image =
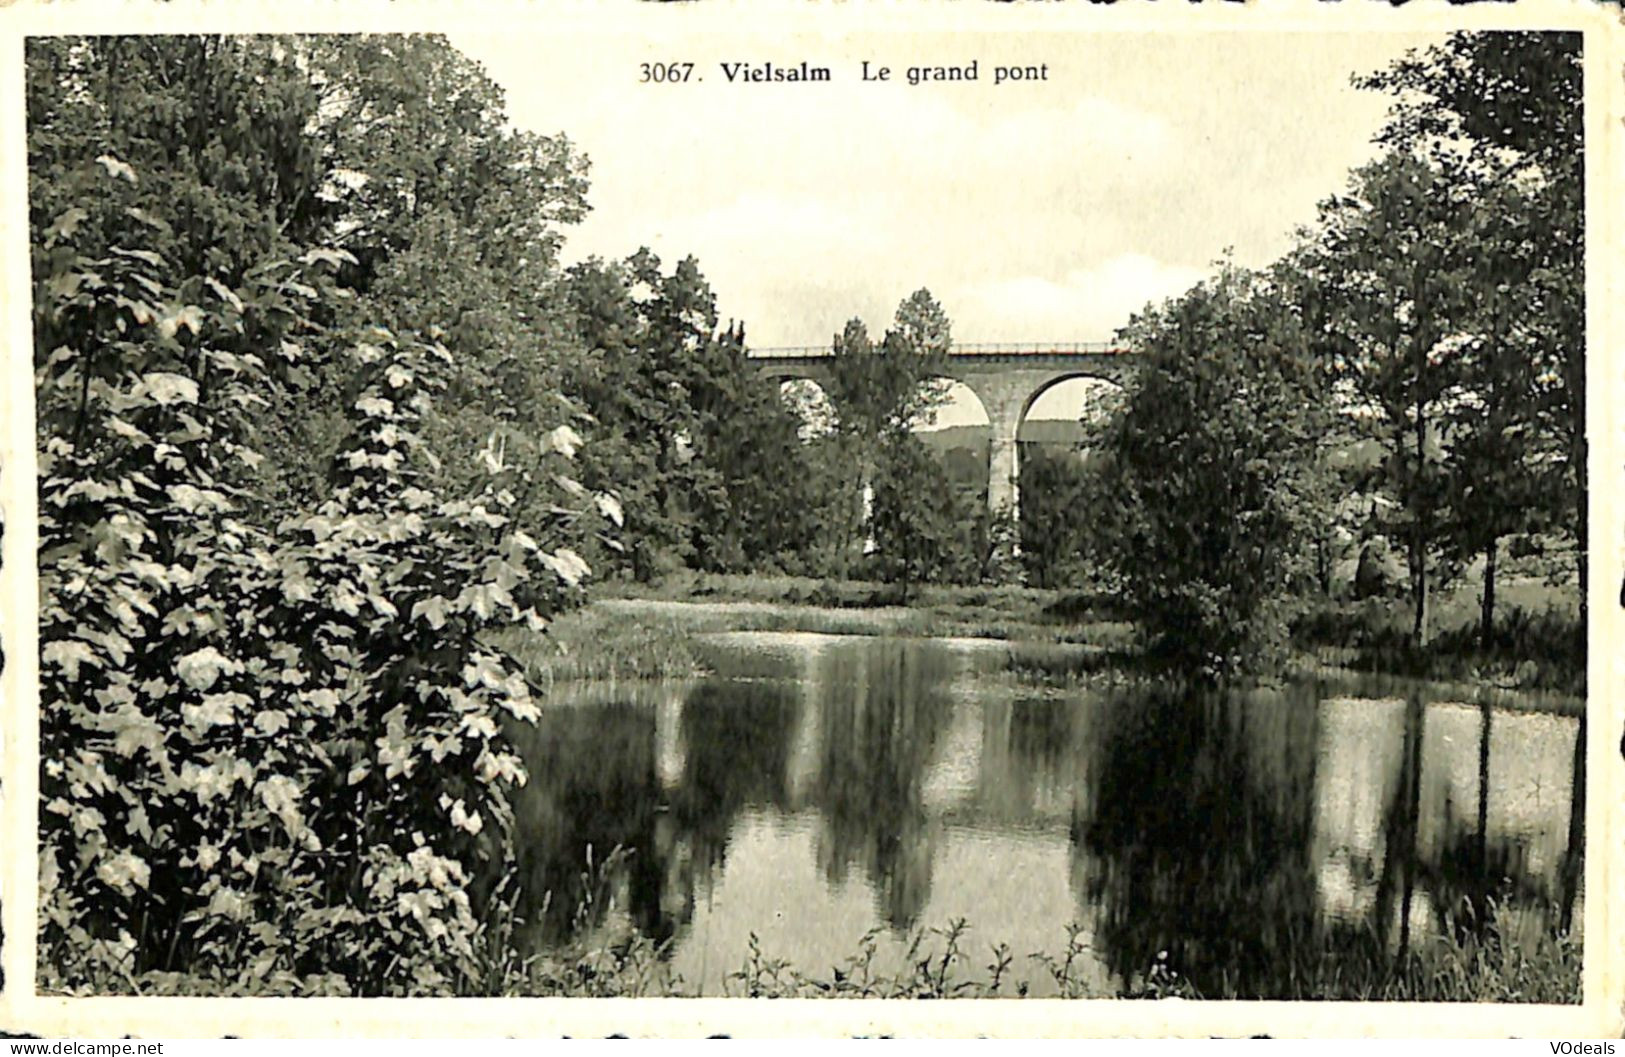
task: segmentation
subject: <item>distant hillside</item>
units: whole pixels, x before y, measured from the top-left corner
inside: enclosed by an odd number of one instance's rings
[[[1030,419],[1022,423],[1019,432],[1019,440],[1024,443],[1058,444],[1071,445],[1081,441],[1084,435],[1081,423],[1072,420]],[[946,451],[954,448],[986,446],[990,442],[991,432],[987,425],[962,425],[915,433],[919,439],[935,450]]]
[[[1023,422],[1018,432],[1020,442],[1030,443],[1075,445],[1080,442],[1085,435],[1081,422],[1073,420],[1055,419],[1029,419]]]
[[[960,448],[968,448],[974,451],[986,451],[990,443],[990,431],[986,425],[967,425],[950,427],[936,430],[917,432],[915,436],[933,450],[941,453]]]
[[[987,426],[959,426],[917,433],[918,439],[942,459],[948,479],[957,487],[973,491],[985,489],[990,451],[990,439]]]
[[[917,438],[942,459],[947,478],[957,487],[974,491],[985,489],[991,453],[991,437],[987,426],[959,426],[917,433]],[[1038,445],[1055,452],[1073,451],[1081,432],[1075,423],[1046,420],[1025,423],[1021,432],[1021,446]]]

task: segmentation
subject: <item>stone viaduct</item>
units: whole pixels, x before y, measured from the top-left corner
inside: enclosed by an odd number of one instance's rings
[[[1043,343],[1015,344],[957,344],[952,347],[942,376],[964,384],[977,395],[989,420],[992,437],[989,471],[988,502],[994,512],[1006,506],[1014,513],[1017,508],[1018,455],[1017,432],[1033,402],[1052,385],[1070,378],[1096,378],[1122,386],[1134,369],[1133,353],[1108,342]],[[830,347],[753,348],[749,354],[763,376],[783,381],[807,378],[827,388]]]

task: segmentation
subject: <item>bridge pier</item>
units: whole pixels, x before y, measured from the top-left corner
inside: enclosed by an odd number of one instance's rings
[[[1026,405],[1025,393],[1017,391],[999,392],[985,385],[973,386],[988,416],[991,435],[987,502],[991,513],[997,517],[1002,513],[1012,519],[1018,519],[1019,501],[1019,461],[1018,432]]]
[[[1007,510],[1012,518],[1016,516],[1019,500],[1019,480],[1018,447],[1015,437],[1011,436],[995,436],[992,441],[988,485],[988,503],[990,511],[996,516],[1003,510]]]

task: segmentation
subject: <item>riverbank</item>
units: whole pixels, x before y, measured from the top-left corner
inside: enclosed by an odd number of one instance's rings
[[[671,577],[657,585],[609,584],[600,597],[623,606],[633,602],[656,606],[672,603],[710,607],[710,617],[728,617],[739,622],[722,627],[708,626],[706,630],[787,630],[829,633],[981,638],[1085,644],[1107,648],[1126,648],[1132,643],[1132,626],[1124,614],[1113,611],[1109,599],[1071,592],[1006,585],[916,585],[908,589],[878,581],[826,580],[804,577],[689,574]]]
[[[1010,676],[1033,685],[1068,685],[1132,663],[1135,639],[1133,624],[1109,596],[1012,586],[917,586],[903,605],[895,587],[881,583],[789,577],[685,574],[654,585],[610,584],[585,608],[559,617],[545,636],[511,635],[500,642],[540,684],[581,679],[682,678],[703,672],[695,636],[728,631],[775,631],[851,635],[996,639],[1012,643]],[[1585,641],[1573,593],[1533,580],[1503,585],[1504,606],[1488,648],[1479,640],[1476,590],[1470,583],[1441,594],[1434,612],[1432,642],[1420,650],[1410,642],[1403,603],[1390,600],[1318,602],[1294,628],[1295,671],[1318,674],[1346,670],[1446,683],[1477,691],[1532,691],[1583,699],[1585,691]]]
[[[531,678],[540,685],[581,679],[616,680],[689,677],[704,671],[695,642],[698,636],[723,632],[775,631],[843,635],[997,639],[1022,644],[1024,651],[1043,656],[1047,647],[1080,647],[1092,651],[1126,651],[1132,646],[1132,624],[1071,609],[1064,593],[1016,587],[919,587],[909,605],[894,604],[888,585],[853,581],[837,582],[788,577],[676,576],[658,586],[613,584],[589,605],[555,619],[545,635],[510,633],[494,641],[525,665]]]

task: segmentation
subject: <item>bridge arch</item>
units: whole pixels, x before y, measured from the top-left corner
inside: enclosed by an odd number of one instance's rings
[[[804,376],[792,376],[777,379],[780,400],[800,421],[798,436],[804,441],[829,434],[834,431],[836,420],[834,404],[823,384],[818,379]]]
[[[1032,422],[1047,421],[1062,421],[1079,422],[1085,414],[1093,419],[1108,414],[1115,398],[1124,392],[1122,381],[1095,372],[1081,371],[1075,373],[1059,374],[1042,384],[1029,395],[1022,409],[1018,425],[1018,442],[1045,442],[1041,438],[1022,436],[1022,428]]]
[[[1134,373],[1134,358],[1131,351],[1106,342],[1051,342],[1014,345],[955,345],[948,355],[947,376],[971,389],[981,403],[990,426],[988,504],[992,511],[1018,517],[1018,433],[1032,403],[1053,385],[1074,377],[1098,378],[1121,386]],[[751,350],[750,354],[762,375],[772,378],[810,378],[823,382],[825,365],[832,352],[827,346]]]
[[[977,391],[992,420],[993,430],[989,462],[988,506],[996,514],[1002,513],[1019,523],[1019,456],[1020,430],[1033,404],[1055,385],[1076,378],[1087,378],[1120,386],[1128,374],[1122,369],[1107,371],[1092,363],[1078,366],[1062,365],[1036,370],[1011,366],[997,371],[984,370],[961,375],[965,383]]]
[[[977,502],[985,502],[988,483],[988,454],[992,436],[993,424],[985,406],[973,388],[949,376],[925,380],[926,385],[945,384],[944,402],[910,425],[911,431],[938,455],[943,463],[947,479],[954,488],[962,493],[974,493]]]
[[[1074,521],[1074,504],[1094,501],[1093,488],[1085,473],[1089,455],[1079,445],[1086,437],[1084,423],[1104,421],[1124,391],[1120,382],[1088,371],[1058,376],[1030,393],[1017,428],[1015,537],[1026,566],[1030,584],[1051,587],[1063,585],[1076,570],[1072,565],[1079,536]]]

